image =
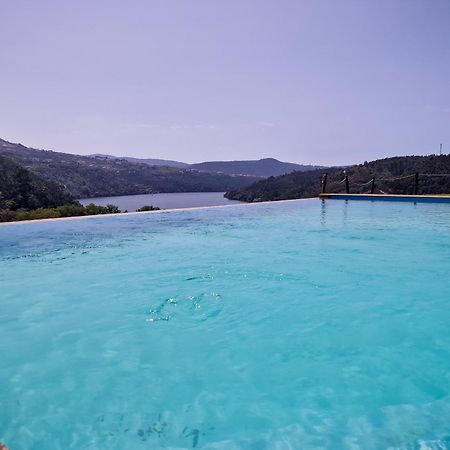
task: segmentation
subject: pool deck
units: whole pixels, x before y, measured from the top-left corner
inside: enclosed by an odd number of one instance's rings
[[[450,203],[450,195],[408,195],[386,194],[353,194],[331,193],[323,193],[319,195],[320,199],[354,200],[385,201],[430,202],[441,203]]]

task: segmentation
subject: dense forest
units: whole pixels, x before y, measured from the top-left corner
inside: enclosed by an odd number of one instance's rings
[[[194,170],[136,163],[121,159],[98,158],[34,149],[0,140],[0,155],[6,156],[38,175],[43,179],[64,185],[68,192],[76,198],[82,198],[165,192],[193,192],[224,191],[241,188],[254,182],[257,178],[212,173],[200,172]]]
[[[259,181],[245,188],[231,191],[224,194],[228,198],[242,201],[253,202],[314,197],[319,195],[321,187],[321,180],[324,173],[328,173],[327,192],[341,193],[345,191],[344,175],[349,176],[350,193],[370,193],[370,180],[375,177],[375,193],[413,194],[414,185],[414,173],[419,172],[419,194],[439,194],[450,193],[450,177],[444,174],[450,174],[450,155],[431,155],[429,156],[411,156],[387,158],[348,167],[322,169],[304,172],[296,172]]]
[[[72,196],[65,191],[62,187],[53,182],[46,181],[37,176],[8,158],[0,156],[0,209],[15,211],[21,209],[52,208],[65,204],[75,203]]]
[[[99,206],[92,204],[83,207],[61,186],[54,182],[44,180],[6,157],[0,156],[0,222],[36,219],[105,214],[120,213],[117,207],[113,205]]]

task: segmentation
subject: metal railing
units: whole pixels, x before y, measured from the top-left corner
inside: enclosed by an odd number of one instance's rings
[[[376,186],[376,182],[384,182],[404,180],[410,178],[414,178],[413,191],[413,195],[418,195],[419,189],[419,177],[450,177],[450,174],[444,173],[435,173],[429,174],[416,172],[412,174],[397,177],[387,178],[379,178],[373,177],[368,181],[364,183],[359,183],[353,182],[352,186],[362,187],[370,185],[370,190],[366,194],[375,194]],[[336,183],[339,184],[345,183],[345,191],[348,195],[350,192],[350,180],[348,175],[344,173],[344,178],[340,181]],[[328,173],[324,173],[322,177],[321,186],[321,193],[323,194],[327,193],[326,189],[328,180]],[[381,190],[382,189],[377,188],[378,191],[383,194],[387,193]]]

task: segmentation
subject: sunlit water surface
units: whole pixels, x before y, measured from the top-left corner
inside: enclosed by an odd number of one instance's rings
[[[12,450],[31,449],[284,449],[450,449],[450,205],[308,200],[199,210],[0,226],[0,437]]]

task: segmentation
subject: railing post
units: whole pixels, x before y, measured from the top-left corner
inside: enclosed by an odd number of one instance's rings
[[[419,173],[417,172],[415,173],[414,190],[414,195],[418,195],[419,181]]]
[[[322,178],[322,193],[326,193],[327,175],[328,177],[327,173],[324,173],[323,177]]]
[[[349,186],[349,182],[348,175],[345,175],[345,180],[346,192],[348,195],[350,191]]]
[[[371,188],[371,192],[369,193],[374,194],[375,186],[375,177],[373,177],[372,179]]]

